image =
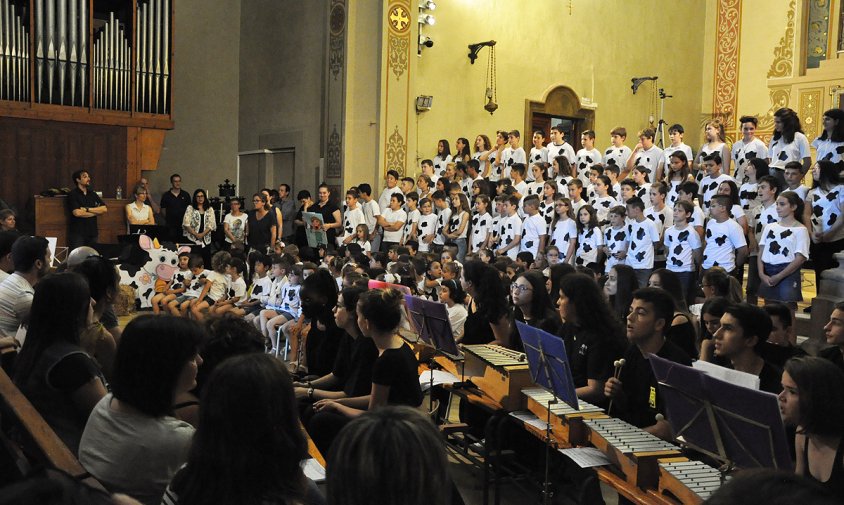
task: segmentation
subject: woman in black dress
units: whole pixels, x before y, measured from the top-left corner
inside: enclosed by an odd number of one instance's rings
[[[266,196],[262,193],[254,193],[253,200],[254,210],[248,213],[248,237],[247,239],[249,247],[262,253],[266,253],[271,245],[275,243],[277,231],[276,223],[273,215],[268,211],[272,208],[268,203]]]

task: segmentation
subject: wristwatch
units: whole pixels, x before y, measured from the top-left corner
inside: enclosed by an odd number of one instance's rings
[[[308,391],[308,398],[311,400],[313,400],[313,395],[315,390],[312,386]]]

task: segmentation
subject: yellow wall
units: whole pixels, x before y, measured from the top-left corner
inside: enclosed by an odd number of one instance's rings
[[[418,161],[434,155],[438,138],[447,138],[453,144],[457,137],[466,137],[473,141],[476,134],[485,133],[493,138],[496,129],[524,129],[525,99],[541,100],[550,89],[563,84],[597,104],[596,115],[597,147],[603,150],[609,143],[609,130],[618,125],[626,126],[629,132],[628,145],[635,146],[635,131],[647,126],[652,83],[644,83],[635,96],[631,91],[631,77],[659,75],[659,85],[675,98],[666,101],[666,121],[692,125],[699,121],[702,100],[700,87],[703,58],[704,21],[707,1],[696,0],[679,3],[665,0],[630,2],[600,2],[574,1],[569,15],[569,3],[556,0],[532,0],[523,4],[502,0],[455,0],[438,3],[435,25],[423,29],[435,42],[434,47],[423,51],[413,78],[413,96],[424,94],[434,96],[433,110],[417,116],[418,131],[411,138],[407,164],[412,165],[415,151],[416,164],[410,171],[418,171]],[[499,108],[492,117],[483,108],[488,48],[484,48],[475,64],[469,64],[467,44],[496,39]],[[523,143],[530,143],[523,133]]]

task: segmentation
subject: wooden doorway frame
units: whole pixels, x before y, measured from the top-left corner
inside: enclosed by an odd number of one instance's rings
[[[536,118],[552,116],[572,120],[574,124],[573,134],[565,140],[576,150],[581,149],[580,136],[583,131],[594,130],[595,118],[595,107],[590,104],[582,104],[578,94],[571,88],[564,85],[559,85],[548,90],[541,101],[525,99],[525,115],[524,122],[525,128],[523,138],[526,147],[531,145],[531,139]],[[549,141],[549,132],[546,128],[546,141]]]

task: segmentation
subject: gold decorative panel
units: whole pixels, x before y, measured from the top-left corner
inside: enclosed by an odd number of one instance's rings
[[[805,135],[810,139],[817,137],[822,126],[820,123],[821,118],[822,96],[823,88],[801,90],[799,98],[799,109],[798,114],[801,119],[801,123]]]
[[[796,0],[791,0],[787,14],[787,21],[785,34],[781,38],[779,43],[774,50],[774,59],[767,75],[768,78],[785,77],[791,76],[793,72],[793,53],[795,26],[795,22]]]
[[[734,122],[734,117],[737,106],[738,92],[738,70],[741,15],[741,0],[719,0],[718,6],[716,32],[715,71],[715,80],[713,90],[713,115],[721,118],[726,124],[731,126]]]
[[[403,175],[407,172],[409,128],[412,104],[410,95],[412,28],[416,21],[416,9],[409,0],[383,0],[385,7],[384,30],[386,37],[383,41],[386,54],[382,63],[382,82],[384,93],[384,110],[382,124],[389,125],[383,129],[382,151],[383,157],[382,176],[389,170],[395,170]]]
[[[393,132],[390,136],[388,140],[386,152],[386,170],[397,170],[401,176],[405,175],[407,148],[405,141],[399,131],[399,127],[396,125]]]

